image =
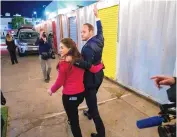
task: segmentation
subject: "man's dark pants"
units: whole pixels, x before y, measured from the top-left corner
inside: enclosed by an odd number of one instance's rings
[[[102,84],[104,76],[104,73],[102,69],[99,73],[97,73],[96,81],[97,85],[93,88],[89,88],[85,87],[85,96],[87,105],[89,109],[88,112],[91,116],[92,117],[96,127],[97,132],[99,137],[105,137],[105,128],[101,118],[99,114],[97,103],[97,97],[96,95],[101,84]]]

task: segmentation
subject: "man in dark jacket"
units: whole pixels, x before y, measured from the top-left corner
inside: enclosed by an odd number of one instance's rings
[[[96,94],[103,80],[104,76],[103,70],[95,74],[90,72],[87,68],[84,74],[84,82],[86,97],[86,102],[89,109],[88,111],[84,111],[84,115],[88,117],[89,119],[93,119],[94,122],[96,127],[97,133],[98,134],[93,133],[92,132],[91,137],[105,137],[105,128],[101,118],[98,111],[97,100]],[[91,64],[96,65],[100,63],[102,59],[102,53],[104,45],[104,41],[102,27],[100,19],[98,19],[98,14],[97,9],[95,6],[94,13],[97,19],[96,25],[97,23],[97,34],[98,35],[94,36],[94,28],[91,24],[87,23],[83,25],[81,35],[83,41],[87,41],[85,45],[83,47],[81,53],[85,63],[86,61],[87,66],[91,66],[88,64]],[[80,64],[84,63],[79,61],[74,64],[77,66],[83,68]]]
[[[50,80],[50,75],[51,71],[52,67],[51,69],[50,55],[49,55],[51,48],[52,47],[48,44],[47,39],[46,33],[43,31],[41,31],[40,38],[37,39],[35,44],[38,45],[39,45],[39,57],[41,65],[42,73],[43,71],[44,80],[47,84]]]

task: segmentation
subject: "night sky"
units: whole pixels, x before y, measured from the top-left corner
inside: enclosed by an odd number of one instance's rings
[[[11,16],[15,15],[17,13],[25,17],[27,17],[31,18],[34,10],[35,11],[37,12],[37,16],[38,18],[40,17],[44,17],[44,13],[45,7],[44,9],[43,5],[47,5],[46,6],[52,2],[50,1],[1,1],[1,13],[4,17],[6,12],[7,14],[7,12],[11,14]],[[35,18],[35,15],[34,16]]]

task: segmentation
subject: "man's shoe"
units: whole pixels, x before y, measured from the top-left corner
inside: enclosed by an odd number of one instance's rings
[[[51,75],[47,74],[47,80],[50,80],[50,76]]]
[[[91,137],[98,137],[98,134],[94,133],[91,133]]]
[[[49,83],[49,80],[47,79],[43,80],[47,83]]]
[[[90,114],[89,114],[87,110],[83,110],[83,112],[84,116],[86,116],[90,121],[92,118]]]

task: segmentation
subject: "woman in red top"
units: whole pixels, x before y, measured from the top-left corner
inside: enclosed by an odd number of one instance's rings
[[[59,61],[58,68],[58,76],[56,81],[53,85],[49,91],[49,95],[53,95],[51,94],[54,93],[62,86],[63,86],[63,91],[62,99],[65,110],[68,117],[68,121],[70,122],[72,132],[74,137],[82,137],[81,130],[79,125],[78,106],[83,102],[84,98],[84,86],[83,82],[84,70],[74,66],[75,65],[73,65],[75,61],[82,58],[81,55],[78,50],[75,43],[72,39],[68,38],[65,38],[61,40],[60,47],[61,58],[63,58]],[[90,71],[94,73],[98,72],[103,68],[103,64],[100,64],[96,66],[91,65]],[[68,53],[72,58],[72,62],[67,62],[66,60],[66,56],[68,56]]]

